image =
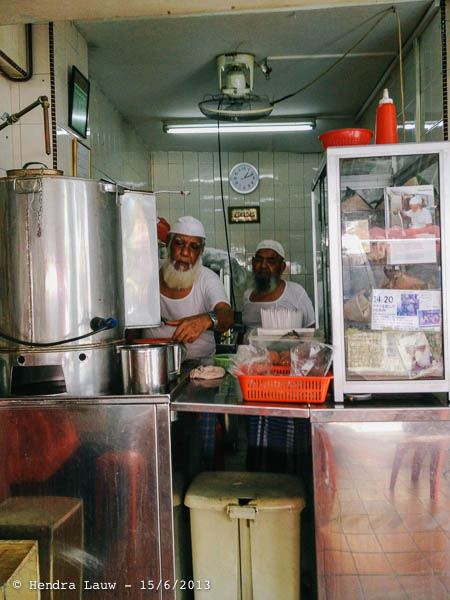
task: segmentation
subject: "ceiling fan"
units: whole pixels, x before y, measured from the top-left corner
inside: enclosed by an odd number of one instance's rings
[[[267,97],[252,94],[255,58],[253,54],[245,53],[231,53],[218,55],[216,59],[220,94],[206,96],[198,105],[200,110],[206,117],[220,121],[248,121],[260,119],[271,114],[274,107]]]

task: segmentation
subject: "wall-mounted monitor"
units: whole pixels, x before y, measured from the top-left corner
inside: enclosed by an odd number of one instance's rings
[[[87,78],[73,65],[69,83],[69,116],[68,123],[71,128],[84,138],[87,137],[88,111],[89,105],[89,96],[90,84]]]

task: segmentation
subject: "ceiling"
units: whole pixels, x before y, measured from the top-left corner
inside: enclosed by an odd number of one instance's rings
[[[197,106],[204,95],[219,93],[215,59],[218,54],[234,52],[251,52],[259,62],[267,57],[272,73],[268,81],[259,68],[255,69],[254,93],[268,96],[273,101],[302,87],[328,68],[372,27],[389,5],[378,2],[372,5],[357,5],[326,8],[178,17],[135,18],[131,20],[95,21],[76,21],[76,25],[89,44],[89,74],[133,127],[137,129],[150,150],[217,151],[217,136],[172,136],[162,132],[162,119],[203,118]],[[314,152],[322,150],[317,136],[323,131],[357,125],[355,118],[394,59],[398,49],[396,14],[390,12],[354,51],[321,79],[291,99],[276,104],[272,116],[317,116],[317,125],[315,131],[278,134],[230,134],[221,136],[221,150],[239,152],[256,150],[302,152]],[[394,1],[401,20],[403,43],[424,21],[424,17],[432,4],[429,0]]]

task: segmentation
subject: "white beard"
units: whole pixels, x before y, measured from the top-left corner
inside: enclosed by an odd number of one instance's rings
[[[179,290],[191,288],[199,276],[202,265],[201,254],[195,264],[189,266],[189,269],[185,271],[176,269],[169,256],[166,257],[161,267],[164,281],[167,286],[172,289],[177,289]]]

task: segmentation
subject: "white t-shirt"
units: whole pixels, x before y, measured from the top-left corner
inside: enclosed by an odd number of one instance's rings
[[[424,227],[429,224],[432,224],[432,217],[430,211],[426,208],[422,208],[415,212],[412,210],[405,211],[405,215],[411,219],[411,228],[420,228]]]
[[[261,327],[262,323],[261,318],[260,309],[265,308],[280,307],[298,310],[302,312],[302,327],[308,327],[315,322],[315,313],[312,303],[303,287],[295,282],[287,281],[282,295],[277,300],[269,302],[252,302],[249,298],[253,290],[248,288],[244,295],[244,304],[242,314],[242,320],[245,326],[253,328]]]
[[[190,316],[202,314],[212,311],[219,302],[229,303],[225,290],[218,276],[211,270],[202,266],[200,273],[190,292],[186,297],[179,299],[173,299],[160,294],[161,312],[161,317],[169,321],[175,320]],[[199,358],[211,356],[215,351],[215,342],[213,330],[206,330],[195,342],[186,344],[187,350],[187,358]],[[166,325],[161,327],[145,329],[144,337],[168,338],[172,336],[177,327]]]

